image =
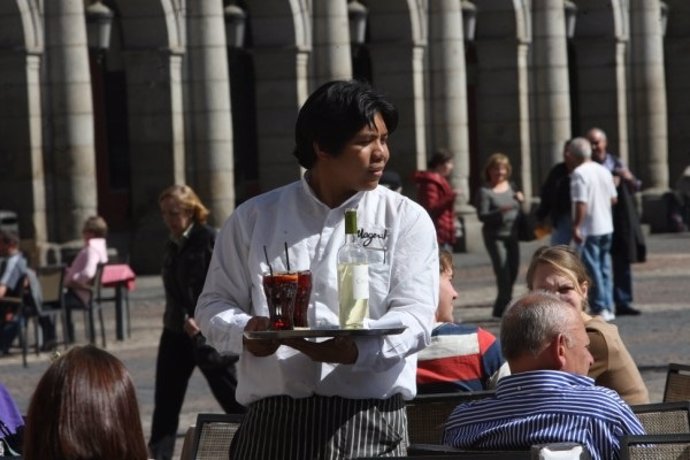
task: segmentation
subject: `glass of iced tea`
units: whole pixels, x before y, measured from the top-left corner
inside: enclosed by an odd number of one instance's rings
[[[298,288],[298,274],[294,272],[263,273],[263,286],[266,297],[269,310],[270,322],[270,330],[289,330],[293,329],[293,309]]]
[[[312,286],[312,275],[310,270],[298,271],[298,287],[294,305],[293,316],[293,325],[295,329],[300,328],[308,328],[308,308]]]

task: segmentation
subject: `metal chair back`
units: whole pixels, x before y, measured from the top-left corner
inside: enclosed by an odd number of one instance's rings
[[[661,434],[684,433],[690,433],[690,402],[686,401],[680,401],[676,402],[659,403],[630,406],[642,424],[647,434]]]
[[[690,460],[690,434],[664,434],[662,435],[631,435],[622,437],[620,455],[621,460]]]
[[[218,414],[202,413],[197,416],[196,426],[192,443],[191,458],[194,460],[227,460],[228,458],[230,445],[235,434],[239,428],[243,418],[243,414]]]
[[[690,401],[690,365],[675,363],[670,363],[668,369],[663,402],[686,401]]]
[[[478,391],[476,392],[460,392],[436,394],[423,394],[406,403],[409,440],[411,444],[425,443],[429,444],[440,443],[446,421],[455,407],[462,403],[474,400],[490,397],[494,395],[494,391]]]

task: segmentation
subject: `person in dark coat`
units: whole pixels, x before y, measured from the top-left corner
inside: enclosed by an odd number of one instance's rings
[[[166,304],[163,321],[164,327],[159,346],[156,368],[155,403],[149,447],[152,458],[159,460],[172,458],[179,421],[179,416],[189,379],[197,365],[208,382],[213,394],[226,413],[244,413],[244,408],[235,400],[236,376],[234,365],[238,357],[219,355],[214,349],[207,345],[194,318],[194,312],[197,300],[203,288],[216,237],[216,230],[205,224],[209,212],[192,189],[185,185],[174,185],[163,191],[158,199],[163,219],[170,232],[170,239],[166,244],[162,273],[166,299]]]
[[[644,262],[646,257],[646,248],[633,194],[641,189],[641,181],[636,178],[620,158],[607,151],[607,138],[605,132],[598,128],[591,128],[586,135],[592,146],[592,159],[606,167],[613,175],[618,195],[618,202],[613,208],[613,218],[614,228],[611,251],[614,289],[613,295],[616,308],[615,315],[638,315],[642,312],[632,307],[633,297],[632,274],[631,263]]]
[[[540,190],[540,202],[535,214],[538,221],[543,222],[549,219],[551,227],[550,245],[556,245],[562,244],[568,245],[572,238],[572,205],[570,195],[570,174],[574,168],[574,164],[568,153],[569,140],[564,143],[563,161],[553,166]]]

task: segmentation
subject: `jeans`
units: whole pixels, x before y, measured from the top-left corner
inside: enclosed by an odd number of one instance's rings
[[[498,292],[493,306],[492,315],[497,318],[502,316],[504,310],[512,298],[513,286],[516,280],[518,273],[520,261],[519,248],[519,243],[516,236],[512,236],[504,238],[498,238],[483,232],[484,243],[491,260],[493,269],[496,279]]]
[[[551,245],[569,245],[572,238],[572,222],[571,218],[569,214],[566,214],[560,217],[559,217],[557,221],[553,224],[550,242]]]
[[[583,262],[592,280],[592,285],[589,290],[589,301],[592,314],[600,314],[604,309],[613,313],[613,290],[611,256],[610,253],[612,238],[612,234],[603,234],[605,235],[587,236],[583,244],[578,247]]]

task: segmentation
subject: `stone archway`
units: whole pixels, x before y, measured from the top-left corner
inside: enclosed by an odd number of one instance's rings
[[[415,187],[411,180],[413,171],[426,168],[428,146],[427,130],[427,73],[426,63],[428,59],[427,12],[416,0],[371,0],[365,3],[369,11],[368,19],[370,40],[366,45],[371,56],[371,73],[374,86],[389,96],[398,108],[400,117],[397,131],[391,139],[392,154],[388,168],[398,171],[403,181],[404,194],[415,196]]]
[[[136,271],[142,273],[153,273],[159,271],[162,246],[166,238],[166,231],[159,215],[157,198],[160,192],[169,185],[187,182],[187,158],[185,154],[185,97],[183,87],[183,60],[185,53],[185,20],[182,0],[112,0],[111,4],[117,12],[121,31],[122,63],[126,77],[127,125],[129,136],[130,190],[131,195],[132,237],[130,243],[130,262]]]
[[[2,91],[0,91],[0,194],[3,198],[2,208],[17,212],[20,236],[24,247],[32,258],[39,252],[48,239],[46,215],[46,193],[44,177],[40,69],[43,52],[43,32],[40,19],[40,9],[37,1],[29,0],[0,1],[0,65],[3,75]]]
[[[675,186],[685,168],[690,165],[690,112],[687,101],[690,97],[690,52],[690,3],[685,0],[665,0],[669,8],[668,22],[664,42],[664,61],[666,69],[666,80],[668,111],[669,160],[668,165],[670,174],[669,179],[671,187]]]
[[[528,54],[531,42],[531,18],[528,4],[520,0],[483,0],[477,10],[477,20],[475,44],[476,51],[477,147],[478,154],[472,168],[474,185],[483,182],[481,171],[490,154],[502,151],[511,158],[516,179],[527,196],[531,196],[531,190],[536,185],[532,179],[530,123],[530,91],[528,77]]]
[[[578,124],[583,131],[572,135],[584,135],[586,130],[597,125],[606,132],[610,150],[627,161],[629,152],[626,61],[626,56],[629,46],[628,14],[618,1],[578,0],[576,4],[578,9],[575,36],[573,40],[575,59],[573,65],[577,74],[578,85],[574,92],[578,100],[579,114]]]
[[[255,76],[258,148],[258,179],[263,191],[278,187],[298,178],[300,174],[299,166],[291,153],[294,149],[294,123],[299,108],[309,95],[309,62],[312,40],[311,19],[307,0],[263,0],[259,2],[247,2],[251,22]]]

